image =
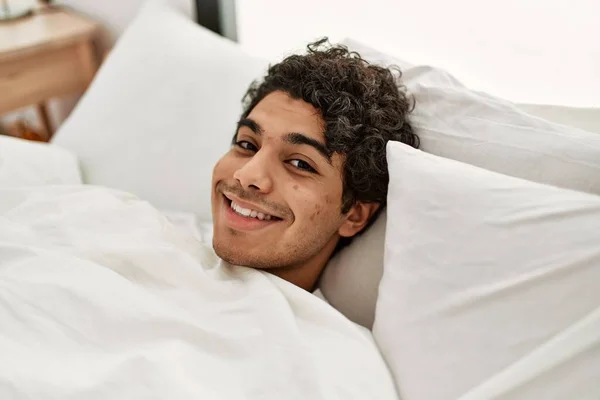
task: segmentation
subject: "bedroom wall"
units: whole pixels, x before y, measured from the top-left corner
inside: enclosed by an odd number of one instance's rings
[[[506,0],[493,2],[477,0],[373,0],[367,1],[325,0],[304,0],[300,2],[284,2],[276,0],[237,0],[238,40],[250,51],[272,59],[277,59],[290,51],[303,48],[304,43],[318,36],[330,36],[334,41],[349,36],[414,63],[427,63],[448,69],[468,86],[519,102],[600,107],[600,40],[600,26],[597,22],[600,11],[600,2],[596,0]]]

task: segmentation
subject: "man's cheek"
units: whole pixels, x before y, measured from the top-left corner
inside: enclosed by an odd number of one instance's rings
[[[213,185],[216,180],[222,179],[230,177],[235,169],[231,157],[228,153],[219,159],[215,165],[213,169]]]

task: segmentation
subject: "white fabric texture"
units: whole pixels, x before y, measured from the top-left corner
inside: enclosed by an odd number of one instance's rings
[[[600,134],[600,108],[582,108],[558,106],[554,105],[532,104],[517,104],[518,108],[526,113],[564,125],[577,127],[590,132]]]
[[[416,106],[410,120],[415,132],[420,136],[422,151],[453,159],[512,176],[571,189],[600,194],[600,135],[575,128],[550,122],[524,113],[511,103],[467,88],[445,71],[425,66],[410,66],[403,70],[403,82],[415,98]],[[328,263],[320,282],[320,287],[329,302],[352,320],[368,328],[372,326],[379,282],[383,271],[383,253],[385,222],[385,213],[375,223],[368,232],[357,238]],[[355,49],[368,55],[383,65],[397,64],[408,65],[400,61],[375,55],[375,50],[367,50],[359,43],[350,40],[346,42],[350,49]]]
[[[79,157],[85,183],[110,187],[133,193],[160,208],[194,213],[202,220],[211,220],[210,195],[210,183],[214,164],[228,149],[242,110],[241,100],[249,84],[264,73],[267,63],[245,53],[235,44],[201,27],[160,1],[152,1],[145,6],[116,44],[85,95],[57,133],[52,141],[74,152]]]
[[[212,229],[213,231],[212,223],[200,222],[195,213],[188,212],[184,212],[168,210],[160,210],[161,213],[168,218],[171,223],[176,227],[191,235],[196,239],[208,245],[212,246]]]
[[[266,272],[220,263],[210,248],[178,229],[150,205],[124,193],[87,185],[22,189],[0,189],[0,352],[0,398],[5,399],[274,399],[397,399],[393,380],[371,336],[316,296]]]
[[[71,153],[57,146],[44,143],[30,141],[18,138],[0,135],[0,187],[18,187],[51,184],[81,184],[81,178],[77,158]]]
[[[400,395],[405,400],[470,399],[597,399],[600,395],[600,228],[600,196],[563,189],[498,174],[466,164],[428,154],[398,143],[389,143],[387,154],[390,176],[384,272],[380,287],[373,334],[395,376]]]

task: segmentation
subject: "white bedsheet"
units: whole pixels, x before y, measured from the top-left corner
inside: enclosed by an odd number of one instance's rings
[[[220,262],[208,247],[174,227],[157,210],[127,194],[94,186],[49,187],[0,190],[0,399],[362,399],[396,399],[393,380],[373,342],[364,332],[320,299],[272,275],[247,268],[230,266]]]

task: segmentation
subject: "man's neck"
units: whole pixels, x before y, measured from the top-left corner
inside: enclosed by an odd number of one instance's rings
[[[310,292],[314,291],[317,282],[321,274],[332,254],[337,244],[337,240],[334,240],[329,243],[317,254],[312,258],[301,265],[294,267],[278,268],[265,271],[267,271],[293,284]]]
[[[312,292],[323,268],[323,267],[317,269],[302,267],[296,268],[284,268],[265,271],[273,274],[297,286],[310,292]]]

